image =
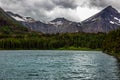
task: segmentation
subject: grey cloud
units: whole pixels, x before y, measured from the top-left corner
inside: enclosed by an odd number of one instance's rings
[[[58,6],[65,8],[69,8],[73,9],[77,7],[79,5],[76,4],[76,0],[52,0],[54,4],[56,4]]]
[[[46,16],[46,12],[52,11],[55,7],[55,6],[52,2],[51,0],[0,0],[0,7],[4,8],[6,11],[11,11],[17,13],[21,15],[28,16],[30,16],[36,19],[37,20],[46,19],[47,15]]]
[[[108,6],[108,5],[112,5],[114,7],[118,9],[120,9],[120,4],[119,6],[120,1],[116,0],[0,0],[0,7],[4,8],[3,9],[17,13],[21,15],[28,16],[30,16],[38,20],[50,20],[56,17],[59,17],[63,15],[64,17],[68,17],[66,18],[73,20],[71,19],[75,20],[75,16],[77,15],[73,16],[73,13],[71,16],[71,13],[68,13],[70,8],[73,12],[74,11],[77,9],[75,8],[82,7],[95,8],[102,9]],[[58,12],[58,11],[63,11],[59,13]]]
[[[39,1],[34,3],[34,7],[42,9],[40,8],[42,8],[49,11],[53,10],[55,8],[55,4],[50,0],[45,0],[47,1],[44,0],[43,1]]]
[[[92,7],[101,7],[99,8],[104,7],[105,7],[109,5],[108,2],[110,0],[89,0],[89,6]]]
[[[60,7],[62,9],[67,9],[65,10],[70,9],[75,9],[77,7],[76,2],[78,0],[0,0],[0,4],[1,4],[0,6],[4,8],[6,10],[21,14],[21,15],[34,17],[35,19],[39,20],[43,19],[44,20],[48,19],[49,21],[51,17],[56,16],[56,14],[50,15],[48,16],[49,13],[53,11],[56,7]],[[64,11],[63,13],[65,13]]]
[[[88,6],[91,7],[102,8],[102,9],[110,5],[116,8],[116,9],[120,9],[120,4],[119,6],[120,1],[118,0],[87,0],[88,2]]]

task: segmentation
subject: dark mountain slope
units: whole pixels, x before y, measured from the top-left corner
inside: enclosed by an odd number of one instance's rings
[[[119,28],[120,28],[120,13],[115,9],[111,6],[109,6],[97,14],[89,18],[82,22],[82,27],[84,32],[92,33],[96,33],[101,32],[108,33],[110,31],[115,30]]]
[[[24,25],[33,30],[36,31],[44,33],[65,33],[70,32],[68,33],[80,32],[81,30],[80,24],[79,24],[75,22],[70,21],[64,18],[56,18],[55,20],[48,22],[43,23],[43,22],[38,21],[30,22],[26,22],[22,21],[23,25]]]
[[[80,23],[70,21],[64,18],[56,18],[56,19],[50,22],[49,24],[51,24],[56,27],[58,33],[64,33],[68,32],[69,33],[82,32],[82,30],[80,26]]]
[[[28,29],[19,23],[19,22],[15,20],[10,16],[1,8],[0,9],[0,33],[3,34],[1,33],[6,34],[21,33],[19,34],[24,33],[28,32]]]

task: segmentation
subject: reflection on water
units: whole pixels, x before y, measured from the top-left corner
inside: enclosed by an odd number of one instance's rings
[[[95,51],[54,51],[50,50],[42,51],[34,50],[36,51],[29,50],[31,51],[22,50],[24,51],[0,51],[0,80],[120,80],[120,69],[119,62],[113,57],[108,55],[101,52]]]

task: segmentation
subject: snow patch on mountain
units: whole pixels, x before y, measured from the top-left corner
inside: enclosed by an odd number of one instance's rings
[[[98,19],[95,18],[93,19],[92,20],[92,21],[96,21]]]
[[[13,18],[18,21],[26,21],[24,19],[17,16],[10,16]]]
[[[11,17],[17,21],[26,22],[35,22],[35,20],[33,18],[29,17],[24,17],[20,15],[13,13],[8,11],[7,14],[11,16]]]
[[[120,24],[120,19],[116,17],[113,18],[118,21]]]
[[[62,21],[58,21],[57,20],[56,25],[63,25],[63,22]]]
[[[25,21],[28,22],[36,22],[33,18],[29,17],[25,17]]]
[[[62,21],[59,21],[55,22],[51,22],[49,23],[57,27],[60,26],[64,25],[63,24],[63,22]]]
[[[112,24],[120,25],[120,23],[115,22],[111,21],[109,22]]]
[[[110,22],[111,24],[115,24],[115,22],[111,21]]]

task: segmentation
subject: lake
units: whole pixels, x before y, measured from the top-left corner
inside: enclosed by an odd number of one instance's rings
[[[113,57],[103,53],[99,51],[65,51],[53,50],[55,51],[49,50],[13,50],[10,51],[0,51],[0,80],[120,80],[120,69],[119,62]]]

